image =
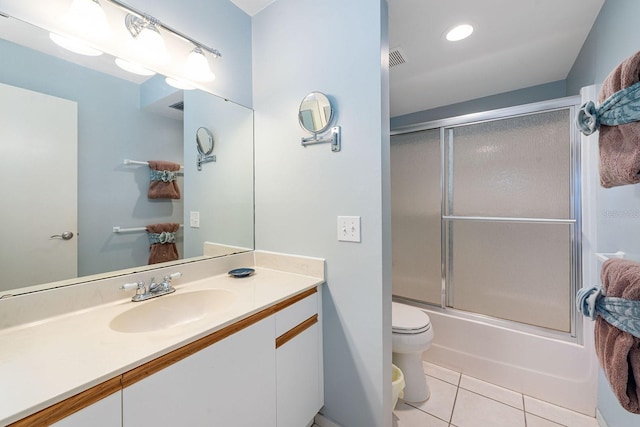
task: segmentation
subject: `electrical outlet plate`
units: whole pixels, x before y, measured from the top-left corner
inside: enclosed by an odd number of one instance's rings
[[[338,241],[353,242],[361,242],[361,237],[360,216],[338,216],[337,227],[337,231]]]

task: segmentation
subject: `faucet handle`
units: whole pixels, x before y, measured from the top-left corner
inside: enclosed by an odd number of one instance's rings
[[[119,288],[123,290],[124,291],[128,291],[132,289],[144,289],[144,283],[143,281],[139,281],[139,282],[130,283],[126,283]]]
[[[136,289],[136,294],[144,294],[146,290],[144,281],[138,281],[140,282],[127,283],[120,286],[121,291],[122,290],[127,290]]]
[[[173,273],[164,277],[164,281],[166,282],[170,282],[173,279],[177,279],[181,277],[183,273],[179,272],[174,272],[176,273]]]

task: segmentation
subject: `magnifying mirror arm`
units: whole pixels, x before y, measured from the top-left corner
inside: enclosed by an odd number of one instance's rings
[[[301,145],[304,147],[311,145],[326,143],[331,143],[331,150],[334,152],[339,152],[341,149],[341,126],[335,126],[330,129],[330,136],[322,138],[318,136],[318,133],[314,133],[313,136],[307,137],[303,137],[301,140]]]
[[[215,162],[216,160],[216,155],[203,155],[199,153],[198,152],[197,161],[197,170],[200,171],[202,170],[202,164],[204,163]]]

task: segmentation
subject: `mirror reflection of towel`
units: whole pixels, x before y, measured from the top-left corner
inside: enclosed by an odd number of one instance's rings
[[[180,199],[181,195],[176,179],[176,176],[180,169],[180,165],[175,163],[164,161],[157,161],[149,160],[150,174],[150,183],[148,193],[148,199],[160,199],[164,198],[169,199]]]
[[[148,264],[150,265],[179,259],[177,248],[175,242],[175,233],[179,228],[179,224],[173,223],[162,223],[158,224],[148,225],[146,228],[150,242],[150,254]]]

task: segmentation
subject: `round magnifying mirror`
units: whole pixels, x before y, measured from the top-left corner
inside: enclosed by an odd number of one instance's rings
[[[214,146],[214,141],[212,133],[208,129],[204,127],[199,127],[196,133],[197,147],[199,153],[204,156],[208,156],[212,153]]]
[[[333,118],[334,112],[330,101],[326,95],[320,92],[311,92],[302,101],[299,108],[299,122],[302,128],[312,133],[320,133],[326,131],[330,125]]]

